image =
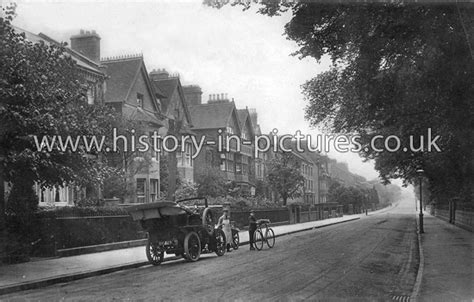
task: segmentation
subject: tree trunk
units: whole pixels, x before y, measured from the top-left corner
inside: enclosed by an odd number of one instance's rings
[[[176,188],[177,172],[177,165],[176,152],[172,152],[168,153],[168,169],[169,173],[168,178],[168,199],[170,200],[174,200]]]

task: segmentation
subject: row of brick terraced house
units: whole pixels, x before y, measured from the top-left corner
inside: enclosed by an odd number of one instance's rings
[[[199,139],[204,135],[209,140],[217,141],[218,136],[236,135],[248,143],[240,145],[240,151],[232,139],[229,152],[218,152],[216,145],[206,145],[196,158],[192,158],[193,146],[189,141],[185,142],[184,152],[165,154],[151,150],[149,154],[150,162],[140,167],[133,160],[121,159],[128,170],[129,177],[127,185],[132,193],[123,198],[119,203],[144,203],[153,202],[161,198],[160,191],[160,164],[166,156],[169,165],[177,168],[170,170],[172,180],[177,177],[192,182],[200,175],[210,169],[215,169],[221,173],[223,179],[234,182],[244,195],[254,195],[258,181],[263,182],[265,178],[267,163],[275,155],[271,153],[260,153],[255,157],[255,136],[262,135],[256,109],[237,109],[234,99],[230,100],[226,94],[211,94],[205,104],[202,100],[202,89],[197,85],[183,86],[178,75],[173,75],[162,69],[148,72],[142,55],[128,55],[103,59],[100,55],[100,36],[94,31],[82,31],[71,37],[71,47],[66,51],[77,63],[89,85],[87,96],[89,105],[105,103],[113,107],[125,119],[134,121],[138,125],[141,133],[151,133],[156,131],[159,135],[173,134],[178,138],[182,135],[195,135]],[[297,200],[311,205],[326,203],[331,167],[336,166],[327,157],[313,152],[294,153],[301,165],[301,171],[305,179],[301,197]],[[84,188],[69,186],[45,189],[38,186],[36,190],[40,200],[40,205],[74,205],[76,201],[88,196],[103,197],[101,190],[96,187]],[[17,32],[24,32],[31,42],[59,43],[44,34],[34,34],[16,27]],[[171,182],[168,186],[168,192],[175,192],[175,183]],[[276,193],[267,191],[265,195],[273,199],[277,198]]]

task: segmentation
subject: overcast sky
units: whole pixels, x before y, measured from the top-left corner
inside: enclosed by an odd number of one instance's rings
[[[300,86],[306,81],[328,68],[328,59],[319,63],[312,59],[301,60],[289,54],[297,50],[297,45],[283,36],[284,26],[291,18],[291,13],[272,18],[260,15],[251,10],[244,12],[238,7],[225,7],[219,10],[203,6],[200,1],[182,1],[125,2],[99,1],[101,2],[66,1],[18,1],[17,14],[14,24],[33,33],[42,32],[57,40],[69,42],[69,37],[81,30],[96,30],[101,37],[101,57],[143,53],[148,72],[155,68],[164,68],[173,73],[179,73],[183,84],[199,84],[203,90],[203,103],[211,93],[228,93],[229,98],[234,98],[237,108],[256,108],[263,131],[268,132],[275,127],[281,133],[294,134],[296,130],[301,130],[303,134],[316,134],[320,132],[309,128],[308,122],[304,120],[304,102]],[[332,149],[329,156],[348,163],[350,170],[369,179],[378,177],[372,163],[363,163],[357,154],[341,154]]]

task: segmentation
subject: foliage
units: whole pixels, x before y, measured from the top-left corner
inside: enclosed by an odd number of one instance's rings
[[[269,187],[269,185],[265,178],[264,180],[256,180],[256,186],[255,193],[255,197],[267,197],[270,185]]]
[[[473,117],[474,108],[472,79],[474,75],[473,53],[474,29],[471,16],[474,12],[474,6],[457,2],[439,5],[397,2],[383,3],[330,3],[265,1],[258,12],[272,16],[290,8],[293,14],[291,21],[284,26],[287,38],[296,42],[299,48],[294,54],[301,58],[312,57],[318,60],[327,55],[332,59],[334,68],[307,82],[302,88],[307,101],[306,116],[312,126],[323,125],[332,132],[360,135],[361,148],[359,153],[365,159],[373,159],[381,178],[387,183],[392,178],[402,178],[406,184],[415,182],[417,169],[423,168],[432,193],[445,200],[458,195],[463,201],[472,201],[473,175]],[[376,135],[395,135],[401,140],[401,148],[395,152],[377,150],[382,144],[371,146],[370,141]],[[432,128],[432,137],[441,136],[437,143],[441,151],[428,150],[428,128]],[[410,148],[410,136],[414,137],[414,148]],[[219,7],[212,1],[206,1],[210,6]],[[421,147],[419,137],[424,136]],[[389,146],[394,147],[394,140]]]
[[[300,171],[300,164],[295,155],[291,153],[284,152],[282,153],[275,154],[275,158],[271,160],[269,164],[268,183],[280,194],[283,199],[283,205],[286,205],[288,198],[295,198],[301,196],[300,190],[304,183],[304,178]]]
[[[378,204],[379,200],[377,192],[374,188],[370,189],[366,189],[350,186],[352,187],[347,187],[335,181],[331,183],[328,192],[328,202],[335,202],[343,205],[344,212],[348,212],[348,206],[351,205],[356,209],[360,209],[369,207],[373,204]]]
[[[169,163],[168,156],[161,156],[160,159],[160,192],[163,192],[166,197],[168,190],[169,168]]]
[[[401,188],[398,186],[393,184],[389,184],[385,185],[378,183],[374,183],[374,187],[377,192],[381,204],[386,204],[398,202],[401,197]]]
[[[309,103],[305,115],[313,126],[323,122],[333,132],[356,133],[361,136],[361,155],[366,159],[375,159],[375,167],[386,182],[391,178],[401,178],[410,183],[418,177],[414,171],[423,167],[430,182],[430,187],[446,198],[460,194],[469,199],[473,175],[472,158],[473,141],[472,136],[473,88],[471,80],[474,75],[472,51],[465,30],[460,7],[456,5],[433,6],[393,4],[377,5],[319,5],[301,4],[296,7],[294,19],[286,26],[287,35],[300,45],[298,55],[319,58],[325,54],[330,55],[336,67],[305,84],[303,90]],[[401,148],[398,152],[378,151],[370,143],[374,135],[395,135],[400,138],[402,147],[409,148],[406,152]],[[440,135],[439,145],[441,152],[428,149],[428,128],[433,130],[432,136]],[[410,150],[410,136],[415,137],[415,148],[419,147],[421,135],[424,145],[418,150]],[[310,13],[314,18],[308,19]]]
[[[10,258],[10,262],[15,262],[28,260],[32,242],[34,242],[33,230],[35,229],[34,216],[35,211],[38,205],[38,199],[33,189],[33,183],[30,181],[25,180],[25,181],[18,180],[13,183],[13,185],[9,195],[6,210],[9,218],[7,222],[7,226],[6,255]]]
[[[82,207],[52,207],[40,208],[35,215],[40,218],[70,217],[76,217],[111,216],[127,216],[129,215],[125,208],[121,207],[111,207],[89,206]]]
[[[74,138],[78,136],[90,137],[94,136],[101,137],[105,132],[109,134],[114,116],[113,111],[105,105],[88,105],[85,96],[87,85],[76,64],[63,45],[29,42],[23,33],[18,34],[11,25],[14,13],[14,7],[7,7],[5,11],[6,18],[0,19],[0,76],[0,118],[1,122],[0,133],[0,158],[4,157],[1,168],[6,181],[26,180],[30,183],[37,182],[43,186],[53,186],[74,183],[80,185],[91,183],[100,183],[110,171],[103,162],[90,155],[98,153],[93,150],[87,153],[85,148],[79,148],[74,152],[68,148],[66,151],[59,150],[57,140],[51,152],[39,151],[36,146],[34,137],[38,137],[39,143],[44,136],[51,137],[55,135],[65,138],[69,135]]]
[[[104,198],[123,198],[127,193],[127,188],[126,184],[125,179],[122,175],[111,175],[111,176],[107,178],[104,182],[104,186],[103,195]]]
[[[178,200],[188,198],[197,197],[198,195],[198,186],[195,184],[187,180],[180,180],[178,188],[175,193],[175,200]]]
[[[197,191],[199,196],[207,197],[211,197],[226,196],[226,185],[218,168],[210,168],[203,171],[197,175],[196,180],[198,187]]]

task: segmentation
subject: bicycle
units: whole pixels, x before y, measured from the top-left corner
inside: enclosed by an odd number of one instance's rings
[[[273,248],[275,243],[275,235],[273,229],[269,226],[270,220],[266,219],[259,219],[261,220],[257,220],[257,228],[254,233],[254,246],[258,251],[262,250],[264,242],[266,242],[269,248]]]

